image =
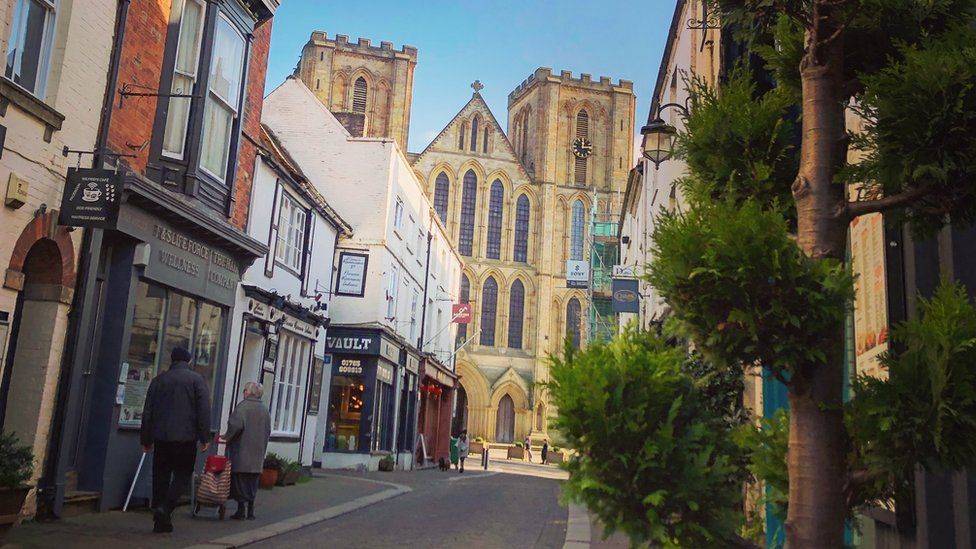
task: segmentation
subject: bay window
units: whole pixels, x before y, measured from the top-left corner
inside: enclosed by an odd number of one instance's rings
[[[192,95],[197,78],[205,8],[199,0],[184,0],[178,8],[180,12],[179,21],[179,33],[175,65],[171,89],[171,93],[177,95]],[[163,139],[163,154],[179,159],[183,158],[190,112],[191,101],[190,97],[172,97],[169,101],[169,105]]]
[[[6,60],[5,76],[34,95],[43,99],[54,32],[54,22],[56,11],[56,4],[49,0],[17,0],[11,22],[11,31]]]
[[[238,115],[244,56],[244,38],[225,17],[221,15],[218,19],[214,36],[213,49],[205,108],[202,142],[201,167],[219,180],[225,180],[234,123]]]

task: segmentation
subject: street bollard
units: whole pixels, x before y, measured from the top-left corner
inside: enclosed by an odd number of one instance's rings
[[[487,441],[483,446],[482,465],[484,470],[488,470],[489,458],[489,447]]]

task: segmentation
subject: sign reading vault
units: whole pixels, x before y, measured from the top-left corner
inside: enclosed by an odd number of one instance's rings
[[[121,186],[119,182],[119,175],[113,170],[85,169],[76,169],[68,172],[64,191],[62,197],[58,223],[65,226],[99,228],[114,228],[118,218]]]

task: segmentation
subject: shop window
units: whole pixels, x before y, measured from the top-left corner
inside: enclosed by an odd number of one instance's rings
[[[448,177],[445,173],[441,172],[437,177],[435,181],[434,200],[434,208],[441,220],[446,226],[448,219],[449,189],[449,181]]]
[[[460,219],[460,227],[458,243],[458,250],[461,255],[470,257],[473,252],[474,228],[476,209],[477,177],[472,170],[468,170],[463,177]]]
[[[196,83],[203,26],[203,17],[205,10],[203,3],[197,0],[185,0],[180,7],[178,44],[171,93],[178,95],[192,95]],[[179,159],[183,159],[187,127],[190,113],[191,99],[187,97],[174,97],[170,98],[163,140],[163,154]]]
[[[137,286],[130,340],[124,364],[127,368],[122,406],[120,413],[120,425],[135,427],[141,425],[142,412],[149,383],[161,372],[169,368],[171,351],[178,346],[182,346],[190,350],[194,357],[192,368],[202,375],[207,383],[212,395],[221,358],[223,327],[225,310],[218,306],[192,298],[147,281],[140,281]]]
[[[361,418],[364,404],[364,385],[361,378],[342,376],[333,376],[331,383],[329,410],[329,436],[326,442],[326,450],[343,450],[354,451],[358,449],[360,433]]]
[[[486,257],[489,259],[500,259],[501,236],[503,216],[504,189],[502,184],[499,180],[495,180],[492,184],[489,197],[488,221],[486,249]]]
[[[291,197],[287,193],[283,193],[280,207],[275,256],[279,263],[297,272],[301,271],[303,261],[307,212]]]
[[[202,142],[201,167],[220,181],[225,180],[235,121],[239,112],[244,58],[244,38],[225,17],[221,16],[218,20],[213,45],[213,50],[205,108]]]
[[[389,451],[392,447],[392,420],[390,410],[393,400],[393,386],[377,380],[375,391],[373,406],[373,420],[371,436],[371,450],[376,451]]]
[[[516,205],[516,213],[514,237],[514,245],[513,260],[519,262],[527,262],[527,257],[530,219],[530,205],[529,200],[525,194],[521,194],[517,200]]]
[[[10,36],[6,60],[5,76],[39,98],[44,99],[52,41],[53,41],[56,4],[48,0],[17,0],[10,26]]]
[[[309,340],[291,335],[287,332],[282,332],[280,336],[278,362],[274,385],[274,394],[272,400],[272,429],[275,434],[287,436],[299,436],[304,418],[305,388],[311,348]]]

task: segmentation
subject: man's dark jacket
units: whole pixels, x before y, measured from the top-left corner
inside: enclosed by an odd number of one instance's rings
[[[156,441],[187,442],[191,441],[208,442],[210,438],[210,403],[209,392],[202,376],[191,369],[187,362],[179,361],[173,363],[169,369],[152,380],[147,393],[143,412],[141,430],[141,443],[146,446]]]

